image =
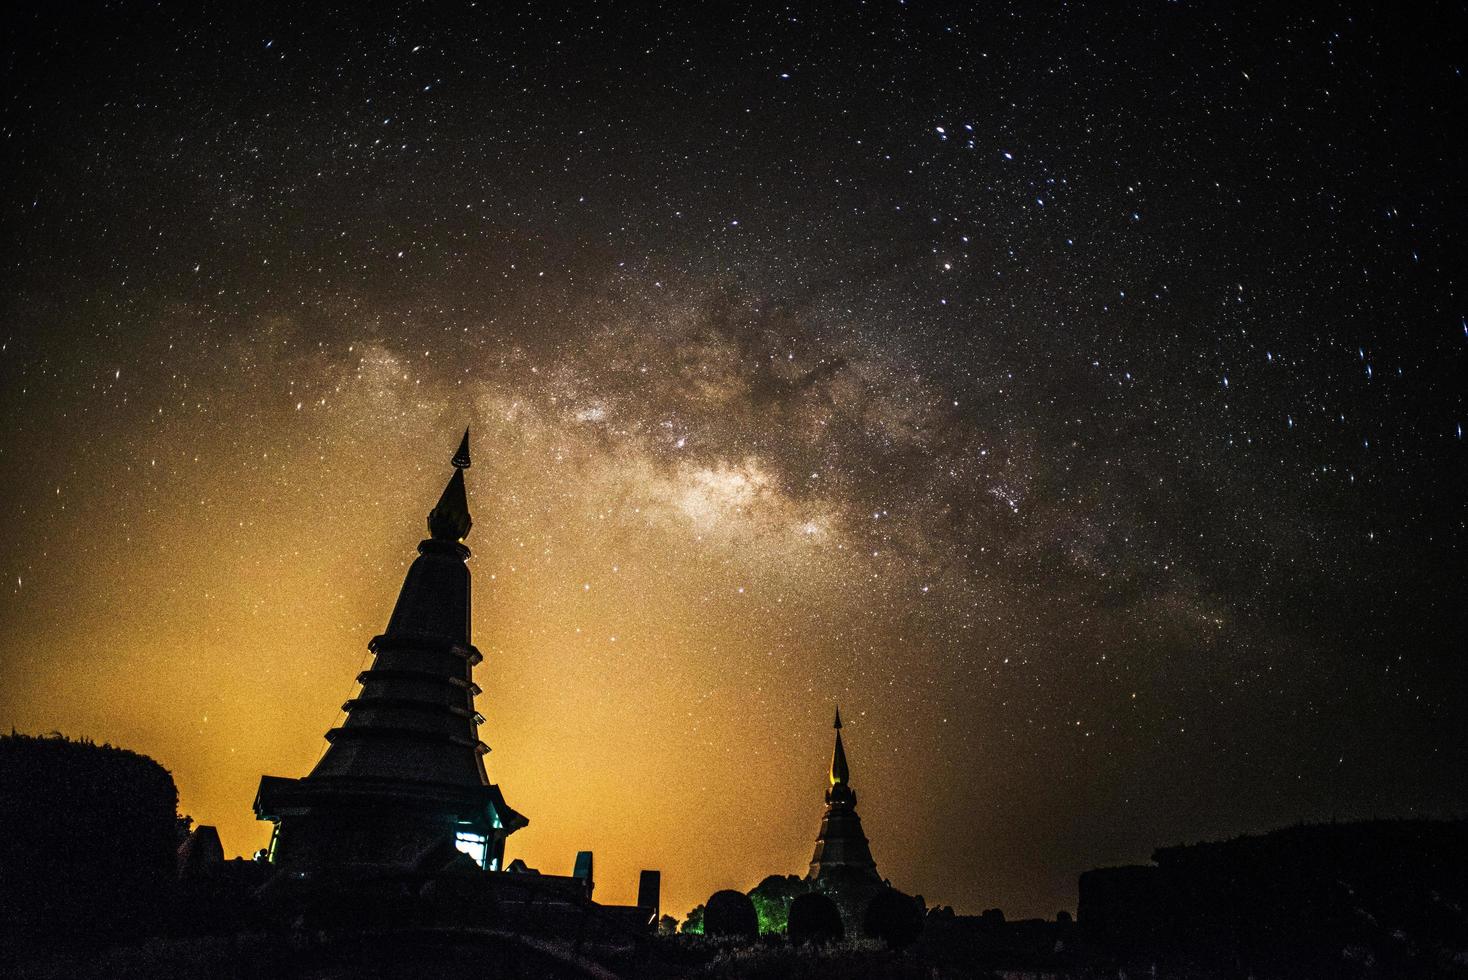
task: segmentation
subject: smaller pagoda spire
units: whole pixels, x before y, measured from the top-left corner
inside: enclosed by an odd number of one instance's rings
[[[835,713],[834,727],[836,731],[835,744],[829,777],[832,787],[849,785],[850,775],[841,735],[842,724],[838,706]]]
[[[467,427],[451,462],[455,469],[438,502],[428,516],[428,527],[431,538],[442,541],[461,542],[467,535],[472,526],[472,519],[469,513],[463,471],[471,465],[469,449],[469,431]]]

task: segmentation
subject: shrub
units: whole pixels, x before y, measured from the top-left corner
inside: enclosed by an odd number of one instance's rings
[[[70,942],[101,941],[113,933],[138,934],[155,928],[162,891],[174,877],[178,838],[177,793],[169,772],[152,759],[123,749],[60,737],[35,737],[13,734],[0,737],[0,868],[5,893],[0,895],[0,920],[10,920],[23,936],[35,930],[63,934]]]
[[[795,897],[810,890],[810,884],[800,877],[794,876],[770,875],[748,893],[755,907],[761,933],[786,933],[789,905]]]
[[[844,929],[839,910],[832,898],[817,892],[798,895],[790,904],[788,920],[788,936],[793,943],[817,942],[824,943],[839,941],[844,937]]]
[[[734,890],[726,889],[713,894],[706,904],[703,920],[704,934],[710,936],[727,936],[752,939],[758,936],[758,920],[753,903],[747,895]]]
[[[915,943],[923,930],[923,912],[915,899],[889,887],[878,892],[868,904],[863,919],[863,931],[867,936],[880,939],[893,949],[903,949]]]

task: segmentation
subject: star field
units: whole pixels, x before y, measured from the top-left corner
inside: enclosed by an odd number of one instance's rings
[[[1350,4],[1323,15],[1166,2],[1128,9],[878,2],[827,8],[427,5],[395,14],[264,5],[201,12],[181,3],[60,11],[35,3],[7,13],[2,111],[4,320],[0,327],[0,724],[109,740],[154,755],[175,773],[185,813],[219,826],[228,853],[251,853],[268,835],[249,810],[258,775],[307,772],[385,621],[463,425],[473,427],[475,630],[490,776],[531,820],[509,854],[565,874],[577,849],[596,849],[600,898],[630,901],[638,867],[663,869],[665,911],[681,914],[715,890],[803,869],[815,840],[834,703],[840,702],[863,819],[882,874],[932,903],[1046,916],[1073,904],[1077,872],[1146,857],[1155,846],[1337,817],[1463,813],[1464,483],[1468,298],[1464,296],[1464,23],[1437,7],[1408,16]]]

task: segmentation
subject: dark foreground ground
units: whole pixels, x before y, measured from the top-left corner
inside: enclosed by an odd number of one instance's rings
[[[1179,980],[1350,978],[1468,978],[1468,962],[1419,963],[1371,961],[1346,950],[1339,958],[1282,960],[1270,965],[1246,967],[1237,962],[1123,962],[1094,950],[1061,951],[1048,964],[1018,963],[1001,950],[945,949],[928,942],[897,952],[874,940],[848,940],[825,946],[795,946],[776,936],[755,941],[711,940],[696,936],[658,936],[621,944],[576,944],[490,930],[420,930],[389,934],[343,932],[312,937],[253,934],[228,937],[156,938],[139,944],[98,950],[32,953],[8,966],[18,980],[193,980],[198,977],[225,980],[347,980],[352,977],[367,980],[525,980],[718,978],[722,980],[877,980],[958,980],[962,978],[1004,978],[1010,980],[1093,980],[1150,977]]]
[[[261,980],[280,977],[295,980],[408,980],[526,980],[536,978],[614,980],[618,978],[807,978],[811,980],[879,978],[957,978],[996,975],[988,972],[937,967],[917,951],[896,953],[871,940],[849,941],[827,947],[792,947],[782,942],[726,943],[694,937],[658,937],[636,946],[575,949],[571,944],[489,931],[423,932],[386,936],[344,934],[328,941],[286,942],[260,935],[182,940],[154,940],[138,946],[96,952],[43,955],[17,965],[17,980],[111,980],[220,978],[224,980]]]

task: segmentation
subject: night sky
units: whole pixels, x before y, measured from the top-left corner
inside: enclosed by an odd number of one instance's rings
[[[884,1],[823,7],[423,4],[391,16],[297,4],[17,3],[3,16],[0,384],[0,726],[108,740],[152,755],[174,772],[185,813],[219,826],[228,854],[249,854],[269,837],[249,810],[259,776],[307,773],[385,622],[464,425],[473,427],[475,630],[490,776],[531,822],[508,850],[548,872],[569,873],[576,849],[595,849],[599,899],[631,901],[639,867],[662,868],[665,910],[680,915],[714,890],[806,869],[818,825],[837,702],[864,821],[881,873],[932,903],[1034,916],[1073,907],[1080,870],[1148,858],[1154,847],[1327,819],[1468,811],[1466,544],[1468,30],[1449,4],[1399,12],[1270,3],[954,4]]]

